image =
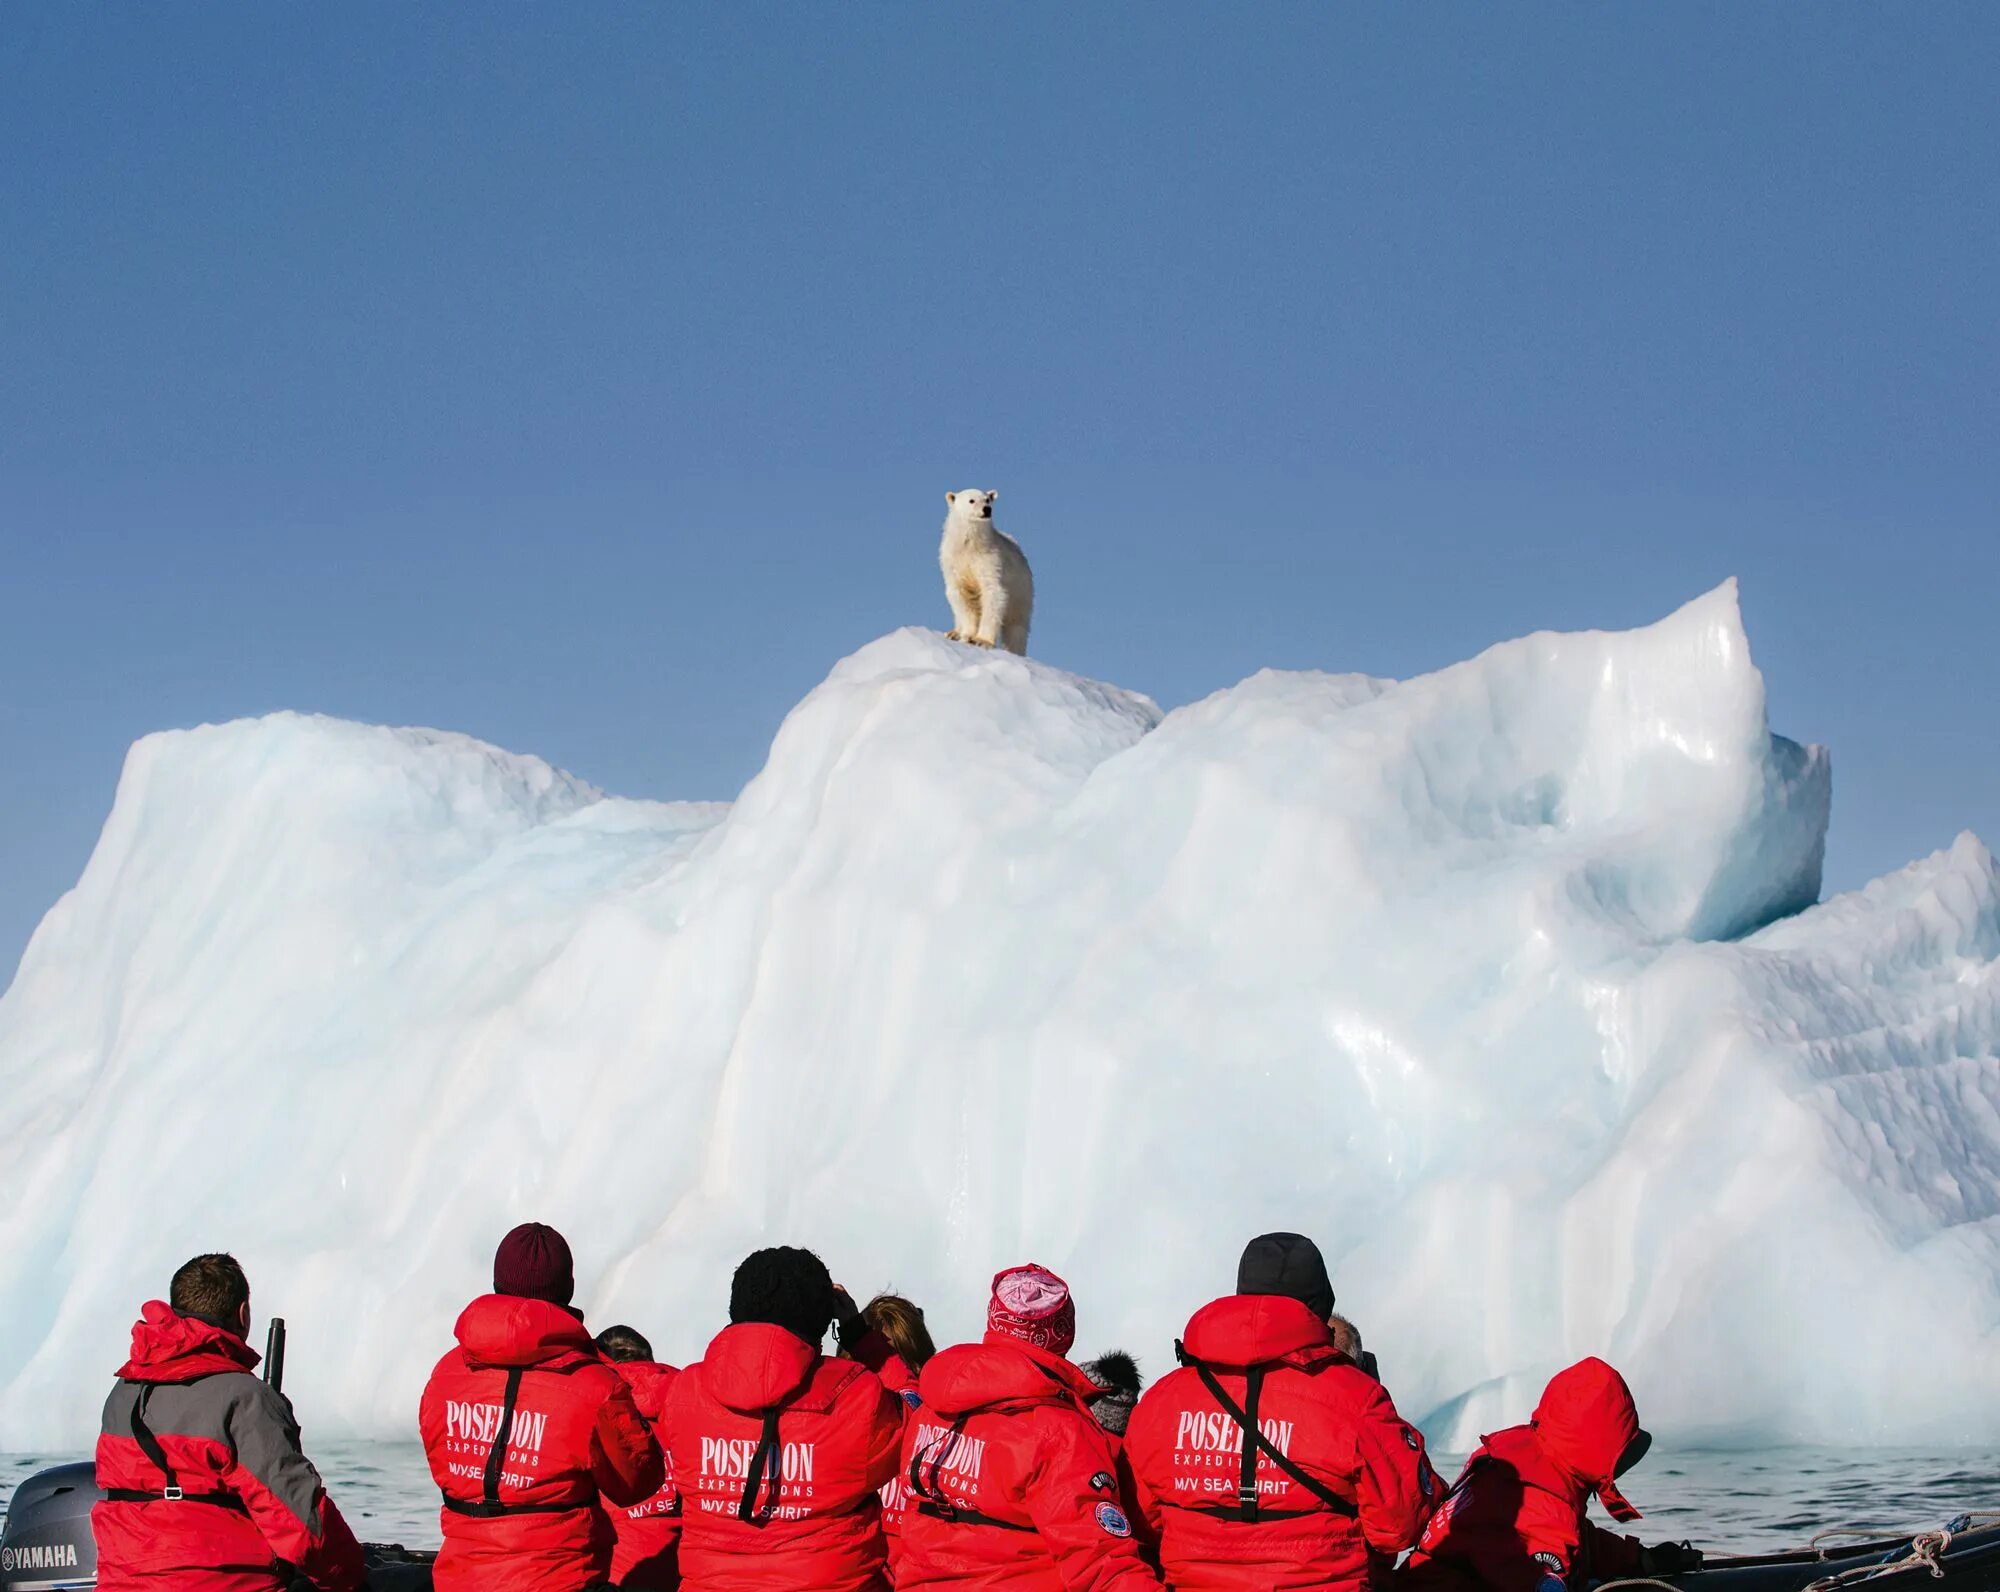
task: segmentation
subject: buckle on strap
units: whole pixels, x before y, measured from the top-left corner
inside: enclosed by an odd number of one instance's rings
[[[161,1497],[167,1501],[182,1501],[185,1496],[184,1491],[179,1485],[170,1483],[162,1490]]]
[[[1259,1505],[1260,1497],[1255,1484],[1245,1484],[1238,1487],[1237,1494],[1238,1504],[1243,1507],[1254,1509]]]

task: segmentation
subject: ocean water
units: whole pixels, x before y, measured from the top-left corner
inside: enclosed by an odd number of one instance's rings
[[[2000,1449],[1963,1451],[1781,1449],[1727,1450],[1657,1449],[1624,1481],[1624,1490],[1647,1518],[1633,1530],[1649,1540],[1686,1539],[1707,1550],[1766,1551],[1802,1547],[1815,1533],[1840,1526],[1885,1536],[1930,1528],[1968,1510],[2000,1510]],[[434,1548],[439,1540],[437,1498],[418,1444],[328,1441],[308,1445],[332,1493],[359,1536],[366,1540]],[[49,1464],[85,1456],[69,1455],[0,1455],[0,1504],[22,1478]],[[1457,1459],[1439,1455],[1439,1470],[1448,1477],[1457,1474]]]

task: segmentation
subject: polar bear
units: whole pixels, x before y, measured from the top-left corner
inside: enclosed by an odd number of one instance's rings
[[[971,490],[945,493],[948,508],[940,549],[940,562],[955,626],[949,637],[987,648],[998,644],[1014,654],[1026,655],[1034,594],[1030,566],[1019,544],[996,528],[992,518],[997,492]]]

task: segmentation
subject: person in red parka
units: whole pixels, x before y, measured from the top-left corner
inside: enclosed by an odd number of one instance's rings
[[[1075,1338],[1075,1310],[1065,1282],[1032,1263],[996,1275],[983,1340],[939,1351],[919,1376],[920,1407],[905,1440],[901,1469],[914,1499],[901,1527],[896,1586],[899,1592],[947,1586],[961,1592],[1139,1592],[1159,1582],[1142,1557],[1120,1491],[1112,1443],[1088,1411],[1099,1390],[1065,1357]]]
[[[879,1592],[886,1584],[878,1492],[895,1467],[905,1406],[858,1361],[823,1357],[820,1344],[835,1315],[834,1284],[819,1258],[803,1248],[769,1248],[748,1256],[731,1279],[730,1324],[712,1340],[701,1362],[684,1370],[667,1397],[661,1424],[684,1507],[680,1565],[685,1592]]]
[[[131,1353],[107,1402],[96,1452],[96,1481],[106,1496],[91,1509],[98,1554],[98,1587],[113,1592],[283,1592],[298,1574],[326,1592],[350,1592],[364,1581],[362,1552],[302,1450],[299,1429],[284,1395],[252,1373],[261,1358],[249,1343],[250,1289],[239,1263],[226,1253],[197,1256],[175,1272],[167,1302],[148,1302],[132,1332]]]
[[[836,1328],[842,1353],[874,1370],[885,1386],[905,1404],[905,1428],[921,1402],[916,1388],[919,1373],[936,1351],[920,1307],[901,1295],[879,1294],[858,1311],[844,1288],[836,1287]],[[907,1485],[899,1473],[885,1482],[879,1492],[889,1580],[894,1584],[898,1562],[900,1525],[910,1499]]]
[[[1415,1543],[1441,1493],[1419,1433],[1400,1418],[1385,1390],[1334,1348],[1328,1322],[1335,1298],[1317,1247],[1297,1234],[1269,1234],[1252,1241],[1239,1268],[1238,1292],[1207,1304],[1190,1319],[1178,1350],[1183,1364],[1144,1393],[1127,1429],[1124,1449],[1168,1584],[1185,1592],[1263,1592],[1267,1589],[1367,1588],[1388,1571],[1398,1554]]]
[[[671,1592],[680,1586],[677,1554],[681,1525],[681,1504],[668,1461],[666,1479],[658,1493],[638,1505],[613,1511],[612,1519],[617,1538],[612,1560],[612,1579],[619,1587],[647,1592]],[[627,1383],[639,1412],[659,1439],[659,1423],[667,1394],[679,1374],[678,1369],[655,1361],[650,1343],[632,1327],[618,1324],[597,1334],[596,1346]]]
[[[437,1592],[580,1592],[608,1580],[615,1537],[605,1505],[631,1507],[657,1494],[665,1475],[663,1455],[621,1376],[602,1357],[570,1302],[575,1288],[568,1244],[551,1228],[530,1222],[509,1232],[495,1256],[493,1293],[474,1299],[457,1319],[457,1344],[437,1363],[422,1396],[418,1421],[430,1469],[443,1494],[443,1545],[433,1572]]]
[[[1587,1519],[1588,1500],[1594,1493],[1616,1521],[1629,1522],[1640,1517],[1615,1486],[1615,1480],[1643,1457],[1652,1440],[1639,1424],[1633,1397],[1619,1372],[1600,1359],[1588,1358],[1560,1373],[1549,1383],[1530,1423],[1484,1437],[1398,1578],[1398,1592],[1580,1592],[1590,1581],[1633,1575],[1668,1575],[1699,1566],[1702,1555],[1682,1542],[1646,1547],[1636,1538],[1602,1529]]]

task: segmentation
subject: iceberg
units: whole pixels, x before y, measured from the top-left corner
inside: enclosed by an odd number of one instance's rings
[[[694,1358],[723,1317],[734,1262],[764,1242],[811,1244],[857,1293],[892,1285],[924,1302],[942,1339],[976,1332],[990,1274],[1031,1257],[1072,1278],[1085,1349],[1126,1346],[1156,1375],[1189,1312],[1228,1287],[1245,1237],[1278,1226],[1314,1233],[1401,1406],[1447,1446],[1523,1414],[1546,1373],[1588,1352],[1626,1369],[1650,1425],[1679,1439],[1954,1442],[1987,1436],[2000,1404],[2000,874],[1973,836],[1850,895],[1818,901],[1832,778],[1826,753],[1773,735],[1731,584],[1643,630],[1529,636],[1417,680],[1267,671],[1178,711],[1046,665],[904,629],[849,656],[784,721],[763,769],[732,804],[632,801],[463,736],[285,715],[151,736],[133,746],[94,856],[33,937],[0,1014],[0,1431],[7,1447],[84,1443],[136,1308],[189,1253],[229,1247],[293,1331],[290,1389],[315,1430],[409,1437],[421,1383],[508,1225],[541,1218],[572,1236],[588,1319],[637,1323],[670,1358]]]

